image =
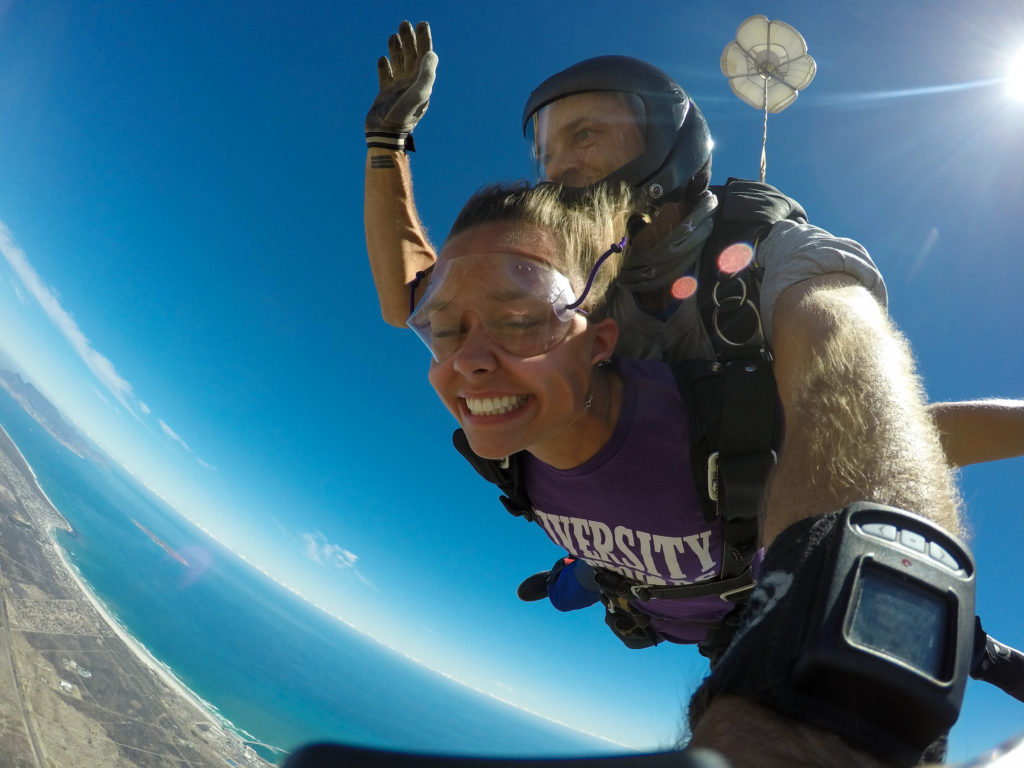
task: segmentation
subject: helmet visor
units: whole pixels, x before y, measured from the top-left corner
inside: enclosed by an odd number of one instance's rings
[[[646,147],[646,112],[643,100],[635,94],[618,91],[590,91],[570,95],[547,104],[534,113],[527,125],[527,139],[530,144],[539,179],[557,182],[570,187],[586,187],[600,181],[644,154]]]
[[[542,354],[560,343],[569,332],[574,312],[569,306],[577,301],[568,278],[543,262],[522,256],[503,254],[473,254],[437,262],[430,277],[430,283],[406,323],[428,347],[436,361],[442,362],[452,356],[462,345],[473,326],[478,325],[498,347],[515,356],[525,358]]]

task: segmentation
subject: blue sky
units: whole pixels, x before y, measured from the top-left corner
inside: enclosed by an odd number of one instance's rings
[[[742,20],[758,12],[798,27],[818,64],[817,78],[788,110],[769,119],[767,180],[803,202],[814,224],[865,243],[887,277],[892,316],[911,340],[932,399],[1024,395],[1024,315],[1020,308],[1020,225],[1024,202],[1024,102],[1011,99],[1004,82],[1013,56],[1024,50],[1024,8],[1015,0],[832,4],[809,2],[654,2],[472,3],[81,2],[0,0],[0,320],[0,346],[75,423],[175,507],[270,574],[379,639],[484,691],[627,743],[651,747],[671,741],[678,712],[706,667],[691,648],[627,651],[605,630],[598,609],[567,615],[515,600],[515,586],[559,555],[541,532],[504,514],[494,495],[450,448],[451,419],[426,384],[427,353],[413,336],[380,322],[362,237],[363,117],[377,90],[375,62],[402,18],[430,20],[440,61],[432,105],[418,131],[413,161],[422,218],[438,242],[468,195],[487,181],[528,176],[531,170],[518,122],[525,96],[547,75],[589,56],[615,52],[645,58],[675,76],[704,110],[716,141],[714,177],[757,177],[762,116],[732,95],[717,62]],[[1024,647],[1024,614],[1017,605],[1024,461],[966,469],[962,479],[980,570],[979,609],[993,635]],[[1021,729],[1024,706],[973,685],[954,742],[954,756],[976,752]]]

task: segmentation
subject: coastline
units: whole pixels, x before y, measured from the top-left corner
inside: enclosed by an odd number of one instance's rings
[[[67,552],[57,542],[52,528],[47,530],[47,535],[59,560],[70,577],[98,614],[130,651],[174,692],[191,703],[199,715],[203,717],[214,727],[223,732],[232,734],[241,743],[255,739],[246,737],[240,729],[218,713],[215,707],[193,691],[173,673],[170,667],[160,661],[139,641],[130,632],[109,610],[103,602],[94,592],[68,558]]]
[[[134,637],[108,609],[102,601],[94,592],[68,558],[68,554],[60,545],[55,536],[55,530],[61,529],[73,534],[74,529],[41,487],[33,469],[16,444],[1,425],[0,432],[16,453],[32,481],[35,492],[45,500],[49,510],[63,525],[55,521],[46,527],[45,534],[54,554],[76,586],[110,628],[134,654],[143,663],[161,678],[165,684],[193,703],[197,710],[214,725],[234,730],[234,726],[214,713],[214,708],[190,689],[165,665],[153,656],[145,646]]]
[[[0,426],[0,708],[10,714],[21,709],[20,723],[0,727],[0,755],[34,758],[30,764],[50,764],[48,756],[68,752],[74,755],[73,763],[86,768],[113,765],[150,765],[155,754],[197,766],[233,764],[250,768],[272,768],[273,764],[259,756],[250,744],[266,746],[228,721],[161,662],[113,615],[84,579],[57,540],[56,530],[74,530],[43,490],[34,471],[9,434]],[[85,743],[72,736],[76,731],[86,731]],[[90,669],[84,670],[75,660],[85,660]],[[123,680],[116,670],[131,670]],[[71,706],[68,699],[77,699],[81,705]]]

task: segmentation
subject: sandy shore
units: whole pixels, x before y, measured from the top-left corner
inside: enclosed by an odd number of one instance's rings
[[[206,718],[212,727],[225,728],[235,733],[240,733],[231,723],[217,713],[214,707],[196,694],[174,675],[172,670],[160,661],[125,628],[91,589],[67,558],[67,554],[60,546],[53,535],[52,527],[48,532],[57,557],[69,575],[95,610],[138,659],[163,680],[166,685],[192,704],[196,709],[199,716]],[[240,739],[246,738],[240,735]]]
[[[0,427],[0,711],[7,717],[0,722],[0,755],[18,765],[83,768],[161,768],[165,766],[223,766],[225,762],[248,768],[269,768],[271,764],[260,758],[236,729],[190,689],[128,632],[89,588],[56,540],[55,531],[72,529],[41,488],[33,471],[7,434]]]
[[[55,520],[45,531],[56,557],[67,573],[96,611],[128,648],[172,689],[194,704],[200,716],[207,718],[212,726],[234,728],[232,724],[214,712],[215,708],[192,691],[127,630],[92,590],[68,559],[67,554],[56,539],[55,530],[62,529],[73,533],[73,528],[48,497],[39,483],[34,471],[6,432],[0,427],[3,436],[24,465],[22,469],[30,476],[35,491],[44,500],[52,512],[64,524],[59,526]]]

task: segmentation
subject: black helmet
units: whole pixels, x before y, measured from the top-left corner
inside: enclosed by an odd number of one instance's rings
[[[677,199],[682,195],[692,178],[710,161],[713,142],[705,119],[696,105],[679,85],[659,69],[641,60],[624,56],[601,56],[578,63],[550,77],[532,92],[523,111],[523,133],[529,137],[533,117],[545,106],[568,96],[592,91],[614,91],[635,94],[643,102],[646,126],[645,147],[640,155],[606,177],[603,181],[624,180],[636,188],[645,190],[654,203]]]

